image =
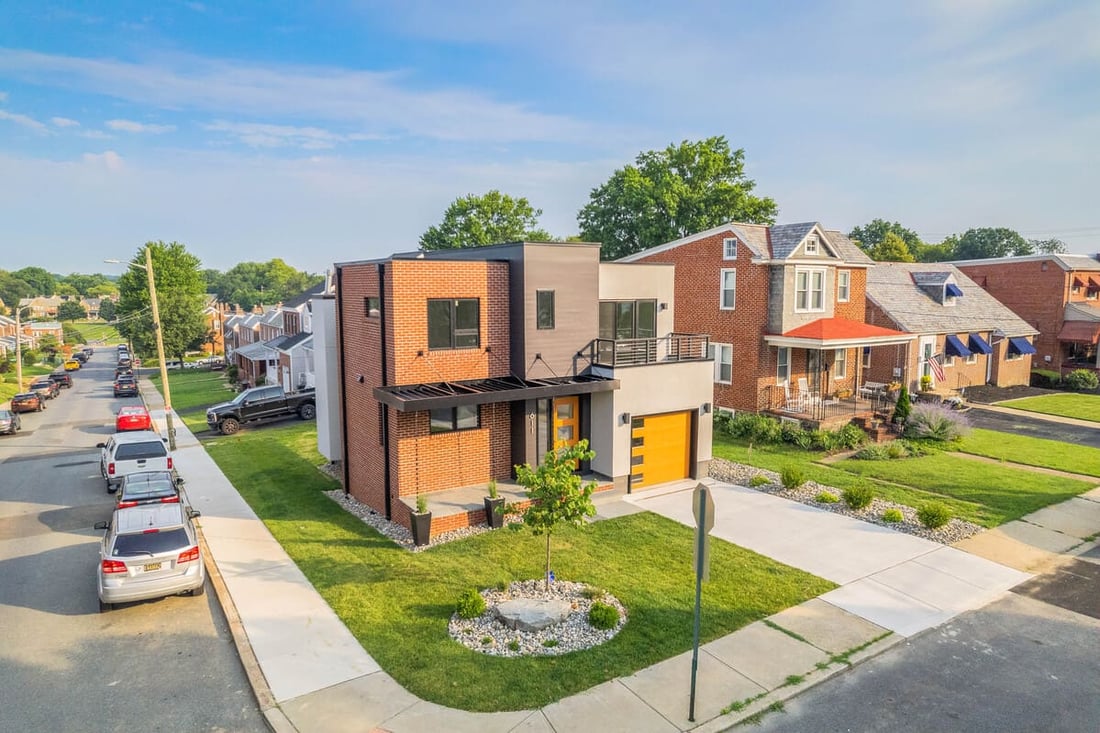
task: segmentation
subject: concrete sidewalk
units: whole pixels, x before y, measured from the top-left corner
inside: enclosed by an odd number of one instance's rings
[[[418,699],[403,689],[366,653],[232,486],[195,438],[177,417],[176,463],[201,518],[211,576],[230,621],[260,704],[273,730],[313,732],[380,730],[394,733],[428,731],[722,731],[775,701],[784,699],[961,611],[989,601],[1028,575],[947,547],[728,484],[713,484],[718,515],[713,534],[840,583],[842,587],[701,647],[695,723],[687,721],[690,651],[536,710],[484,714],[455,710]],[[652,509],[690,524],[689,482],[663,492],[632,496],[600,507],[601,517]],[[164,423],[163,404],[156,410],[157,393],[147,381],[142,387],[158,425]]]

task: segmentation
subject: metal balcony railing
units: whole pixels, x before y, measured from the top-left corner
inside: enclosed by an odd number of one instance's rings
[[[662,363],[704,360],[708,358],[709,336],[698,334],[673,333],[660,337],[616,340],[599,338],[590,343],[590,358],[595,365],[614,367],[650,365]]]

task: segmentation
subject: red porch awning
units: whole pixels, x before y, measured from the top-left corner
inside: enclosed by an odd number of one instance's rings
[[[1058,335],[1058,340],[1065,342],[1079,342],[1096,344],[1100,335],[1100,322],[1090,321],[1066,321],[1063,326]]]
[[[790,330],[782,334],[766,334],[763,339],[770,345],[800,348],[822,349],[911,343],[916,335],[848,319],[836,318],[823,318]]]

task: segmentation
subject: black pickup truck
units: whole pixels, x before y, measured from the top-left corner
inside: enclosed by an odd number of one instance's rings
[[[312,389],[286,394],[280,386],[263,386],[249,389],[242,392],[231,401],[215,405],[207,409],[207,422],[210,429],[218,431],[226,435],[236,433],[242,423],[297,414],[302,419],[307,420],[316,418],[316,405],[315,390]]]

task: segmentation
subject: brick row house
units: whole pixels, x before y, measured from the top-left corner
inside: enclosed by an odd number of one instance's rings
[[[867,322],[913,334],[917,338],[915,350],[902,348],[867,350],[864,357],[866,379],[882,383],[900,381],[916,391],[923,378],[929,380],[933,391],[945,396],[964,392],[968,386],[990,384],[1002,387],[1028,385],[1030,378],[1030,354],[1035,352],[1030,340],[1038,331],[952,265],[944,263],[879,263],[868,271],[867,290]]]
[[[1064,374],[1079,368],[1100,370],[1100,353],[1097,346],[1100,335],[1100,261],[1094,256],[1066,254],[1041,254],[1023,256],[959,261],[952,263],[991,295],[1007,306],[1038,332],[1034,340],[1035,353],[1027,360],[1031,367],[1049,369]]]
[[[714,402],[723,409],[767,412],[817,425],[836,426],[875,409],[871,396],[862,391],[865,352],[911,348],[913,336],[897,329],[866,323],[866,273],[875,263],[843,234],[810,222],[776,226],[730,223],[630,255],[620,261],[634,263],[667,263],[675,266],[677,308],[675,323],[676,331],[710,333],[714,367]]]
[[[313,300],[325,292],[328,284],[326,279],[296,297],[266,309],[258,306],[253,313],[236,312],[224,318],[223,332],[227,361],[237,365],[239,381],[252,385],[265,384],[279,384],[288,392],[313,386],[315,377],[312,331],[312,314]]]
[[[318,325],[319,351],[327,365],[331,346],[339,376],[330,387],[318,379],[319,441],[324,455],[343,455],[346,490],[363,503],[407,527],[419,493],[450,510],[433,512],[432,534],[485,520],[480,498],[489,479],[510,481],[516,464],[537,464],[550,449],[588,438],[596,458],[579,469],[607,485],[636,490],[679,479],[705,476],[710,459],[712,394],[706,336],[675,332],[673,267],[599,263],[599,245],[584,243],[512,243],[478,248],[392,256],[386,259],[336,264],[335,301],[322,302],[322,313],[331,304],[336,323]],[[461,501],[475,488],[476,502]],[[331,426],[334,414],[342,424]]]

